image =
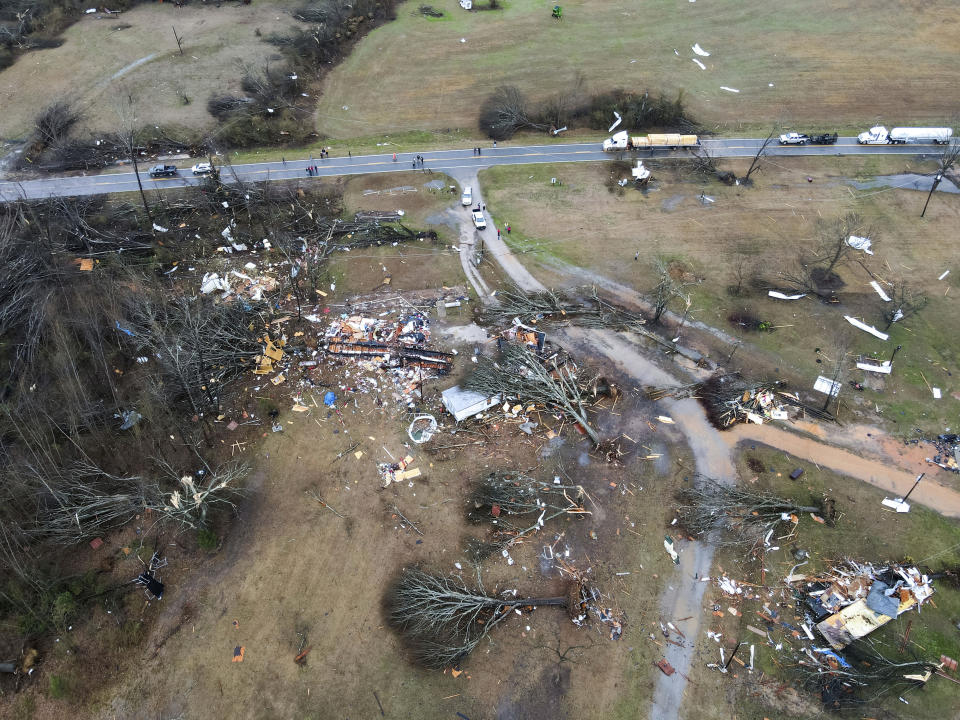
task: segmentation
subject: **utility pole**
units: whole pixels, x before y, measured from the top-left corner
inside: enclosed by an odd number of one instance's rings
[[[908,493],[902,498],[901,502],[905,503],[912,493],[916,488],[919,484],[921,480],[925,475],[925,473],[920,473],[915,480],[914,484]]]
[[[154,224],[143,186],[139,171],[136,153],[134,134],[131,129],[128,139],[131,158],[139,190],[147,217],[151,225],[151,232],[154,232],[152,228]]]

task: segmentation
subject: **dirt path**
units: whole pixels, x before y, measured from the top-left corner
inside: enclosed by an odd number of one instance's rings
[[[697,581],[699,577],[709,576],[713,559],[714,547],[706,543],[693,542],[680,549],[680,562],[660,602],[661,621],[689,618],[684,628],[690,639],[681,646],[667,645],[663,656],[678,672],[670,677],[656,672],[654,695],[650,713],[652,720],[674,719],[679,717],[696,642],[699,636],[703,597],[706,583]],[[674,400],[668,399],[660,402],[659,407],[673,419],[685,436],[694,456],[697,471],[724,482],[734,482],[736,475],[732,454],[733,449],[708,422],[701,406],[693,399]],[[677,380],[643,356],[640,349],[621,334],[605,330],[589,330],[578,328],[568,328],[558,333],[570,345],[584,346],[608,359],[624,374],[640,385],[666,386],[679,384]],[[636,418],[636,424],[645,424],[646,418]]]
[[[497,225],[488,208],[484,212],[488,225],[483,238],[486,251],[490,254],[516,285],[527,292],[544,292],[547,288],[535,278],[512,252],[503,240],[497,237]],[[470,185],[472,189],[474,202],[479,204],[483,201],[476,169],[465,172],[450,172],[462,185]],[[468,228],[472,231],[473,227],[468,215],[465,221]],[[461,240],[464,232],[461,228]]]
[[[733,450],[738,444],[749,441],[762,443],[888,491],[893,496],[902,497],[913,485],[917,474],[898,468],[892,459],[873,459],[845,449],[839,448],[769,425],[741,424],[722,434],[722,439]],[[960,492],[931,480],[920,484],[909,500],[925,505],[948,517],[960,518]]]
[[[666,620],[690,617],[688,631],[691,641],[680,646],[668,645],[663,656],[678,672],[670,677],[656,672],[654,695],[650,713],[651,720],[675,720],[679,717],[702,615],[701,605],[706,584],[696,581],[699,576],[709,575],[713,557],[713,546],[703,543],[690,543],[680,554],[680,562],[660,603],[661,617]],[[677,400],[669,399],[660,403],[684,434],[694,455],[697,471],[725,482],[733,482],[736,476],[731,447],[727,446],[708,422],[702,408],[692,399]],[[587,346],[592,352],[601,354],[639,385],[667,386],[680,384],[674,377],[645,358],[637,347],[620,334],[611,331],[567,328],[557,334],[570,344]],[[514,283],[528,292],[544,291],[544,287],[494,233],[486,241],[487,249]],[[474,193],[480,193],[475,173],[472,179]],[[635,422],[645,422],[640,417]]]

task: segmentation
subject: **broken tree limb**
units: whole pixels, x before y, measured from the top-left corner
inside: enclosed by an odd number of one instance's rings
[[[422,537],[425,535],[419,528],[417,524],[407,518],[400,510],[397,505],[394,504],[392,507],[393,512],[405,523],[411,527],[416,533]]]
[[[338,512],[337,510],[330,506],[316,490],[312,490],[310,491],[304,491],[307,495],[316,501],[324,508],[328,510],[341,519],[345,519],[345,516]]]

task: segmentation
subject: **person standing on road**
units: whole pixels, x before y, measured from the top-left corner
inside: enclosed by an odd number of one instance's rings
[[[393,153],[393,161],[396,162],[397,160],[397,154],[395,153]]]
[[[493,142],[493,148],[497,148],[497,142],[495,139]]]

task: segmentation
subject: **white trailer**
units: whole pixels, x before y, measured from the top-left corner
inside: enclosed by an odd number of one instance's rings
[[[951,128],[895,128],[888,132],[884,126],[876,126],[865,132],[860,134],[857,139],[859,144],[890,144],[923,143],[945,144],[949,142],[953,133]]]
[[[890,142],[897,144],[931,142],[935,144],[945,144],[949,142],[952,136],[952,128],[940,127],[942,128],[895,128],[891,130],[889,134]]]

